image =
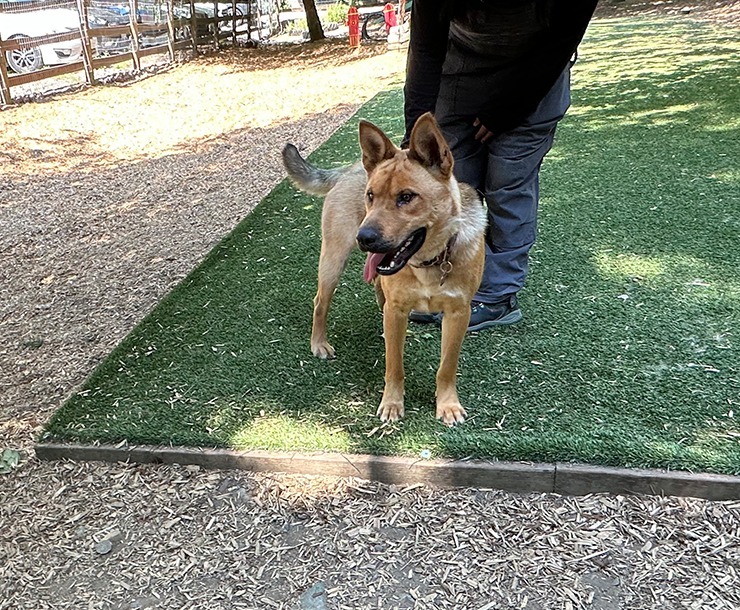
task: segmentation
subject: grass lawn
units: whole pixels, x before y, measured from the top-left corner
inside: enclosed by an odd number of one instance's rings
[[[309,338],[319,245],[320,202],[282,183],[100,365],[82,389],[57,411],[40,440],[153,444],[414,455],[426,449],[436,456],[558,461],[740,473],[740,114],[740,46],[733,33],[679,21],[596,21],[590,28],[574,73],[574,103],[542,170],[540,236],[533,253],[529,285],[520,297],[526,319],[517,326],[468,336],[462,352],[460,394],[470,416],[464,425],[449,430],[434,420],[434,376],[439,354],[439,329],[411,325],[407,345],[406,419],[382,428],[375,416],[383,381],[382,323],[371,288],[361,282],[362,256],[356,252],[335,298],[328,328],[338,359],[321,362],[310,355]],[[358,158],[356,118],[335,134],[311,159],[321,165],[341,165]],[[359,112],[400,140],[402,97],[398,90],[379,95]]]

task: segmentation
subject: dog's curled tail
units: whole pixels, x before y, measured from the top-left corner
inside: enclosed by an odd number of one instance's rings
[[[312,195],[326,195],[337,183],[342,176],[346,173],[348,168],[326,169],[317,168],[306,161],[293,144],[287,143],[282,151],[283,162],[289,177],[298,188]]]

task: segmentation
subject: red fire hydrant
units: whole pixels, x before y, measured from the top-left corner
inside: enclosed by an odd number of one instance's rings
[[[356,6],[350,6],[347,17],[347,23],[349,30],[349,45],[353,48],[358,48],[360,44],[359,14]]]
[[[383,10],[386,32],[389,33],[391,27],[395,27],[397,24],[397,18],[395,9],[392,3],[389,2],[385,5]]]

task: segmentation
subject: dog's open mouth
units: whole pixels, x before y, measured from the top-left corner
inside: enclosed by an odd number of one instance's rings
[[[390,251],[382,253],[369,253],[365,264],[364,275],[364,279],[369,282],[373,280],[377,274],[388,276],[395,274],[405,267],[410,259],[422,246],[425,240],[426,234],[426,228],[423,227],[411,233],[399,247]]]

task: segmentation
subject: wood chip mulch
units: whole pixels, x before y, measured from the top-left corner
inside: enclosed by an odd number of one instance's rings
[[[237,51],[200,59],[137,82],[95,88],[0,112],[0,464],[0,610],[87,609],[419,609],[614,609],[680,608],[721,610],[740,607],[740,503],[654,497],[518,495],[486,490],[441,491],[422,486],[401,488],[356,480],[204,470],[190,467],[87,463],[39,463],[32,455],[32,443],[50,414],[131,329],[283,176],[278,151],[288,139],[311,151],[376,92],[400,83],[403,55],[369,47],[350,56],[342,42],[267,52]]]
[[[740,502],[711,503],[698,500],[595,495],[581,498],[509,494],[487,490],[439,491],[422,486],[394,487],[355,479],[202,471],[197,467],[68,464],[27,464],[3,482],[4,500],[0,509],[0,538],[4,557],[0,563],[1,609],[94,608],[311,609],[359,610],[364,609],[611,609],[686,608],[726,610],[740,608],[740,518]],[[322,592],[308,605],[306,591]]]

